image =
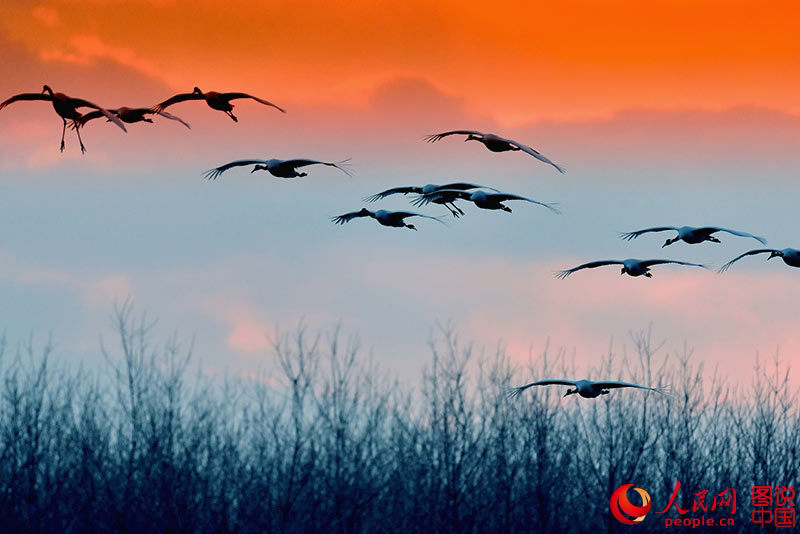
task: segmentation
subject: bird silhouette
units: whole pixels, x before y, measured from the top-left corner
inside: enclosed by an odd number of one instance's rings
[[[131,124],[141,122],[153,123],[153,120],[145,116],[147,115],[159,115],[165,118],[179,122],[190,129],[190,125],[180,118],[164,111],[156,112],[148,108],[135,108],[121,107],[116,109],[108,109],[109,112],[117,116],[122,122]],[[97,110],[82,115],[76,122],[82,127],[89,121],[105,116],[101,111]]]
[[[79,120],[84,116],[77,109],[84,107],[92,108],[103,114],[107,119],[115,124],[125,132],[128,132],[121,120],[114,114],[98,105],[83,99],[71,97],[63,93],[53,91],[49,85],[44,85],[41,93],[22,93],[11,97],[0,104],[0,110],[12,103],[20,101],[50,101],[55,111],[62,119],[63,125],[60,149],[63,153],[65,146],[65,133],[68,121],[70,121],[78,136],[81,152],[85,154],[86,150],[79,133],[80,125]]]
[[[446,224],[438,218],[413,212],[380,210],[373,212],[363,207],[360,211],[348,213],[330,218],[336,224],[344,224],[356,218],[365,217],[370,217],[374,219],[383,226],[400,228],[404,227],[414,230],[418,230],[415,226],[407,223],[403,220],[409,217],[419,217],[436,220],[442,224]]]
[[[650,271],[650,267],[660,264],[675,264],[708,268],[706,265],[680,261],[676,260],[660,259],[641,260],[635,259],[627,259],[625,260],[604,260],[587,263],[567,270],[558,271],[554,274],[558,279],[563,279],[575,272],[583,269],[600,267],[602,266],[618,264],[623,266],[620,274],[627,274],[633,277],[644,276],[650,279],[653,275]]]
[[[467,135],[465,142],[474,140],[480,142],[489,150],[493,152],[522,151],[555,168],[562,174],[566,173],[565,169],[556,164],[542,154],[531,147],[513,140],[501,137],[494,134],[481,132],[472,130],[456,130],[435,134],[427,135],[424,139],[429,142],[436,142],[447,136],[454,135]]]
[[[234,122],[238,122],[238,118],[232,112],[234,106],[229,101],[236,99],[251,99],[265,105],[273,107],[286,114],[284,109],[266,100],[244,93],[235,92],[223,93],[215,92],[211,91],[204,93],[196,86],[191,93],[183,93],[175,95],[153,107],[152,110],[157,113],[161,112],[167,107],[177,103],[192,100],[205,100],[208,106],[215,110],[221,111],[227,114]]]
[[[421,206],[426,205],[432,202],[437,203],[453,203],[459,199],[471,201],[478,208],[490,210],[501,210],[511,213],[512,209],[501,203],[512,200],[518,200],[536,204],[544,207],[560,215],[560,211],[554,204],[541,202],[528,198],[513,194],[501,192],[488,192],[479,190],[474,192],[459,190],[449,190],[445,189],[435,191],[430,193],[418,195],[411,203],[417,206]]]
[[[626,382],[614,381],[603,381],[597,382],[586,380],[580,380],[576,381],[557,379],[549,379],[547,380],[542,380],[518,387],[510,388],[509,393],[509,398],[516,398],[525,390],[533,386],[558,385],[574,386],[576,389],[567,389],[564,397],[574,394],[577,394],[584,398],[595,398],[601,395],[608,394],[610,389],[623,388],[627,387],[651,391],[669,397],[667,392],[668,388],[664,387],[654,388]]]
[[[304,172],[298,172],[296,168],[312,165],[321,165],[333,167],[341,171],[349,176],[353,175],[350,163],[350,158],[337,162],[327,162],[309,159],[292,159],[286,160],[274,159],[264,160],[258,159],[236,160],[210,170],[205,172],[205,177],[210,180],[214,180],[224,172],[232,168],[242,166],[254,165],[251,173],[259,170],[263,170],[267,171],[274,176],[281,178],[288,178],[303,177],[308,174]]]
[[[792,267],[800,267],[800,250],[792,248],[787,248],[783,249],[753,249],[738,256],[721,267],[718,272],[722,273],[729,269],[732,264],[738,261],[746,256],[764,253],[770,253],[768,260],[777,257],[781,257],[785,264]]]
[[[681,240],[689,244],[698,244],[707,241],[715,243],[721,243],[719,239],[713,236],[714,233],[721,232],[725,232],[736,236],[753,238],[763,244],[767,243],[766,239],[749,233],[718,227],[709,226],[705,227],[697,227],[685,226],[681,227],[669,226],[663,226],[644,229],[632,232],[620,233],[620,238],[624,240],[633,240],[646,233],[652,232],[673,231],[677,231],[678,235],[672,239],[667,239],[662,248]]]
[[[497,191],[496,189],[476,184],[461,182],[442,184],[429,184],[422,186],[405,186],[392,188],[364,198],[363,200],[367,202],[374,202],[391,195],[398,194],[406,195],[410,193],[423,194],[428,194],[445,189],[450,190],[465,190],[481,188]],[[441,198],[437,198],[430,201],[444,206],[448,208],[454,217],[458,217],[465,213],[451,201]]]

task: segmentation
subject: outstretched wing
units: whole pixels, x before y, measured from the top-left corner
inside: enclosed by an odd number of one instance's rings
[[[389,217],[396,220],[403,220],[406,218],[414,216],[435,220],[446,226],[446,223],[438,217],[431,216],[418,213],[414,212],[400,211],[393,211],[388,214],[388,218]]]
[[[513,399],[517,397],[525,390],[529,388],[534,386],[549,385],[558,385],[575,386],[575,382],[567,380],[562,380],[557,379],[553,380],[542,380],[531,383],[520,387],[510,388],[508,392],[508,396]]]
[[[223,96],[229,100],[247,98],[252,99],[262,104],[273,107],[277,109],[283,113],[287,113],[284,109],[268,101],[255,96],[244,93],[237,93],[224,93]]]
[[[75,108],[82,107],[90,107],[100,112],[110,121],[126,132],[128,132],[122,121],[117,116],[117,115],[106,109],[96,104],[86,100],[78,98],[69,97],[69,104]]]
[[[676,264],[688,266],[695,266],[707,269],[709,267],[707,265],[676,260],[662,259],[653,259],[649,260],[645,260],[638,263],[645,267],[650,267],[654,265],[663,264]]]
[[[486,134],[478,131],[468,130],[457,130],[453,131],[443,132],[442,133],[426,135],[424,138],[427,142],[435,142],[447,136],[454,135],[472,135],[483,136]]]
[[[53,97],[48,94],[36,93],[23,93],[11,97],[1,103],[0,104],[0,110],[8,105],[18,101],[32,101],[37,100],[48,101],[52,101]]]
[[[150,113],[159,115],[164,117],[168,119],[178,121],[189,129],[191,129],[190,125],[186,122],[177,116],[166,112],[162,111],[157,112],[150,110]]]
[[[489,194],[486,196],[495,199],[501,202],[509,200],[520,200],[525,201],[539,205],[544,207],[558,214],[561,213],[559,209],[555,207],[555,204],[541,202],[528,198],[513,194],[500,192],[502,193]]]
[[[205,178],[209,180],[214,180],[224,172],[234,167],[261,164],[267,164],[267,160],[260,160],[252,159],[250,160],[237,160],[209,170],[204,173]]]
[[[367,202],[374,202],[382,199],[388,196],[396,194],[401,194],[405,195],[409,193],[418,193],[421,191],[421,187],[412,186],[406,186],[402,187],[398,187],[386,190],[381,192],[364,198],[363,200]]]
[[[71,106],[76,108],[81,107],[88,107],[93,108],[99,110],[105,109],[98,105],[87,100],[73,97],[67,97],[67,103]]]
[[[151,108],[154,113],[158,113],[162,112],[165,108],[180,102],[191,100],[204,100],[205,98],[202,94],[194,93],[184,93],[175,95]]]
[[[566,170],[552,161],[548,158],[536,150],[531,147],[513,140],[504,138],[499,138],[513,145],[518,147],[521,151],[525,152],[539,160],[552,166],[557,169],[560,173],[565,174]]]
[[[86,123],[90,121],[105,116],[100,110],[96,110],[88,113],[84,114],[78,119],[74,121],[78,127],[83,127]],[[73,129],[75,126],[73,124]]]
[[[619,237],[624,240],[631,240],[637,238],[643,234],[651,232],[659,232],[672,230],[677,231],[677,228],[672,226],[664,226],[660,227],[653,227],[632,232],[622,233],[619,234]]]
[[[329,162],[307,159],[293,159],[284,161],[284,163],[294,168],[317,164],[329,166],[339,169],[346,174],[351,177],[353,176],[352,167],[349,163],[350,158],[337,162]]]
[[[738,256],[721,267],[717,272],[722,273],[729,269],[731,265],[746,256],[769,252],[770,253],[775,252],[777,249],[755,249],[744,253]]]
[[[575,272],[583,269],[594,268],[608,265],[619,264],[624,264],[624,261],[614,260],[601,260],[580,265],[571,269],[559,271],[555,272],[554,275],[556,278],[563,279]]]
[[[369,216],[369,214],[361,211],[352,212],[337,216],[330,219],[336,224],[344,224],[351,221],[352,219],[356,218]]]
[[[449,190],[458,190],[481,189],[488,189],[500,193],[498,189],[493,188],[476,184],[461,182],[457,182],[455,183],[444,184],[436,186],[434,190],[437,191],[446,189]]]
[[[747,237],[752,238],[758,241],[763,245],[767,245],[767,241],[765,238],[751,234],[750,233],[737,231],[720,227],[703,227],[696,230],[704,232],[710,235],[716,232],[725,232],[736,236],[743,237]]]
[[[662,387],[654,388],[626,382],[616,381],[609,381],[607,382],[593,382],[594,388],[603,389],[623,388],[628,387],[652,391],[668,397],[670,397],[667,387]]]

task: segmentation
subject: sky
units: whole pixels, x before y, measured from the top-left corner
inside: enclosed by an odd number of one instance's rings
[[[484,3],[456,2],[214,2],[154,1],[11,2],[0,4],[0,98],[41,90],[42,85],[110,107],[148,106],[190,89],[249,92],[288,109],[285,115],[251,101],[235,102],[238,123],[196,101],[169,108],[192,125],[191,131],[172,121],[128,125],[128,133],[96,120],[81,131],[88,152],[81,156],[74,133],[68,132],[65,152],[58,152],[60,120],[46,102],[19,102],[0,111],[0,326],[12,342],[53,337],[57,357],[69,364],[100,363],[99,344],[114,339],[109,320],[114,303],[133,298],[137,309],[159,319],[156,333],[164,339],[175,331],[209,374],[246,374],[273,366],[268,336],[304,323],[315,330],[352,332],[380,366],[403,379],[413,380],[429,359],[428,340],[438,325],[452,324],[463,339],[492,354],[499,345],[520,365],[549,345],[574,355],[577,371],[586,375],[613,343],[617,353],[630,346],[630,333],[652,328],[669,353],[693,346],[695,357],[730,374],[733,381],[749,382],[756,354],[795,361],[800,351],[800,272],[765,256],[747,257],[725,274],[671,266],[654,269],[654,279],[622,277],[616,267],[585,271],[559,281],[551,273],[596,259],[665,257],[720,265],[760,243],[723,234],[721,244],[677,244],[661,249],[667,234],[651,234],[627,243],[617,233],[658,225],[716,225],[763,235],[774,248],[800,247],[796,230],[800,161],[800,44],[795,37],[798,8],[795,3],[722,1],[505,3],[490,11]],[[561,205],[562,216],[532,205],[512,204],[513,214],[465,208],[466,216],[447,225],[419,220],[418,232],[383,227],[362,219],[337,227],[328,218],[363,207],[362,198],[388,187],[466,180]],[[237,168],[208,183],[202,172],[236,158],[305,157],[333,161],[352,158],[355,177],[317,166],[303,179],[283,180]],[[461,128],[489,131],[528,143],[568,170],[564,176],[523,153],[495,153],[453,137],[428,145],[423,135]],[[394,196],[370,208],[408,209],[408,199]],[[445,209],[429,206],[424,213],[444,216]]]

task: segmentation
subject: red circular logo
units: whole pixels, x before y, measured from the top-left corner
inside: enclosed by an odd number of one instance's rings
[[[624,524],[631,525],[639,523],[643,520],[649,511],[652,505],[650,495],[644,490],[640,488],[633,488],[639,495],[642,501],[642,506],[636,506],[631,503],[627,496],[627,492],[634,484],[625,484],[615,490],[610,499],[610,510],[613,516],[619,521]]]

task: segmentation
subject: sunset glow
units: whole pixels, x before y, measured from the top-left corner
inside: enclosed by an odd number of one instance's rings
[[[800,82],[797,66],[800,49],[795,33],[800,8],[794,2],[772,2],[768,9],[746,1],[676,1],[637,5],[619,0],[599,3],[589,0],[551,4],[525,2],[505,4],[499,10],[488,10],[483,2],[412,2],[245,2],[221,11],[216,1],[59,2],[6,2],[0,9],[0,29],[8,46],[17,47],[39,60],[45,70],[64,63],[78,70],[107,60],[174,90],[220,83],[270,95],[293,104],[340,102],[357,103],[382,83],[397,76],[420,76],[445,92],[463,98],[470,111],[514,124],[532,120],[607,116],[621,109],[644,107],[663,109],[697,108],[718,109],[739,105],[763,106],[787,112],[799,111],[793,88]],[[31,69],[28,58],[12,54],[6,67],[21,72]],[[131,89],[126,81],[115,81],[122,95]],[[87,87],[98,80],[84,80]]]
[[[20,243],[6,243],[2,257],[5,284],[60,288],[88,307],[73,346],[89,346],[90,321],[104,316],[114,300],[132,296],[187,332],[207,334],[207,355],[223,350],[249,356],[269,349],[263,330],[311,319],[321,328],[341,322],[368,337],[368,345],[392,355],[423,350],[426,333],[436,321],[454,321],[489,346],[502,340],[520,362],[548,342],[575,349],[587,367],[614,336],[623,345],[629,333],[653,325],[678,348],[686,341],[710,362],[736,360],[727,367],[744,377],[757,353],[797,352],[796,273],[752,259],[725,276],[665,269],[652,280],[623,280],[614,272],[592,272],[561,282],[550,273],[595,257],[668,254],[721,265],[745,245],[729,238],[722,246],[678,244],[662,251],[655,242],[619,243],[614,232],[655,224],[723,224],[743,226],[769,236],[771,245],[792,246],[794,220],[783,206],[797,191],[795,180],[800,164],[800,107],[795,93],[800,79],[800,42],[795,38],[799,9],[794,2],[773,2],[768,9],[743,1],[675,1],[644,5],[620,1],[504,4],[496,9],[470,2],[245,2],[220,9],[218,1],[178,1],[6,2],[0,7],[3,95],[39,91],[43,83],[108,105],[151,106],[174,93],[192,90],[247,91],[288,108],[285,116],[250,101],[236,102],[239,124],[195,101],[169,108],[192,125],[191,130],[157,117],[152,125],[131,125],[127,134],[96,121],[81,131],[90,150],[81,157],[71,131],[63,155],[55,147],[60,122],[49,106],[20,102],[0,112],[0,164],[21,206],[37,206],[40,192],[67,187],[81,208],[56,203],[31,226],[20,226]],[[560,203],[565,215],[556,218],[516,205],[513,217],[481,213],[479,223],[466,218],[453,228],[425,228],[415,246],[407,237],[360,227],[328,228],[327,217],[361,207],[361,197],[392,185],[440,181],[456,177]],[[318,189],[234,170],[210,185],[201,172],[234,158],[294,157],[305,154],[336,161],[351,157],[357,173],[353,180],[316,170]],[[454,128],[481,128],[525,140],[568,168],[562,178],[516,154],[494,154],[452,137],[430,146],[421,136]],[[79,251],[37,248],[51,216],[73,229],[58,239]],[[109,220],[118,220],[134,250],[93,251],[91,239],[115,243]],[[484,296],[463,290],[485,276],[505,286]],[[372,311],[373,302],[392,303],[383,323]],[[386,358],[410,374],[424,358],[417,352],[408,365]],[[139,230],[133,221],[144,214],[154,217]],[[760,183],[785,190],[774,199]],[[129,262],[157,250],[157,259]],[[380,239],[380,252],[370,256],[373,239]],[[166,241],[161,228],[180,228]],[[141,198],[143,205],[126,204],[125,198]],[[93,256],[92,268],[79,266]]]

